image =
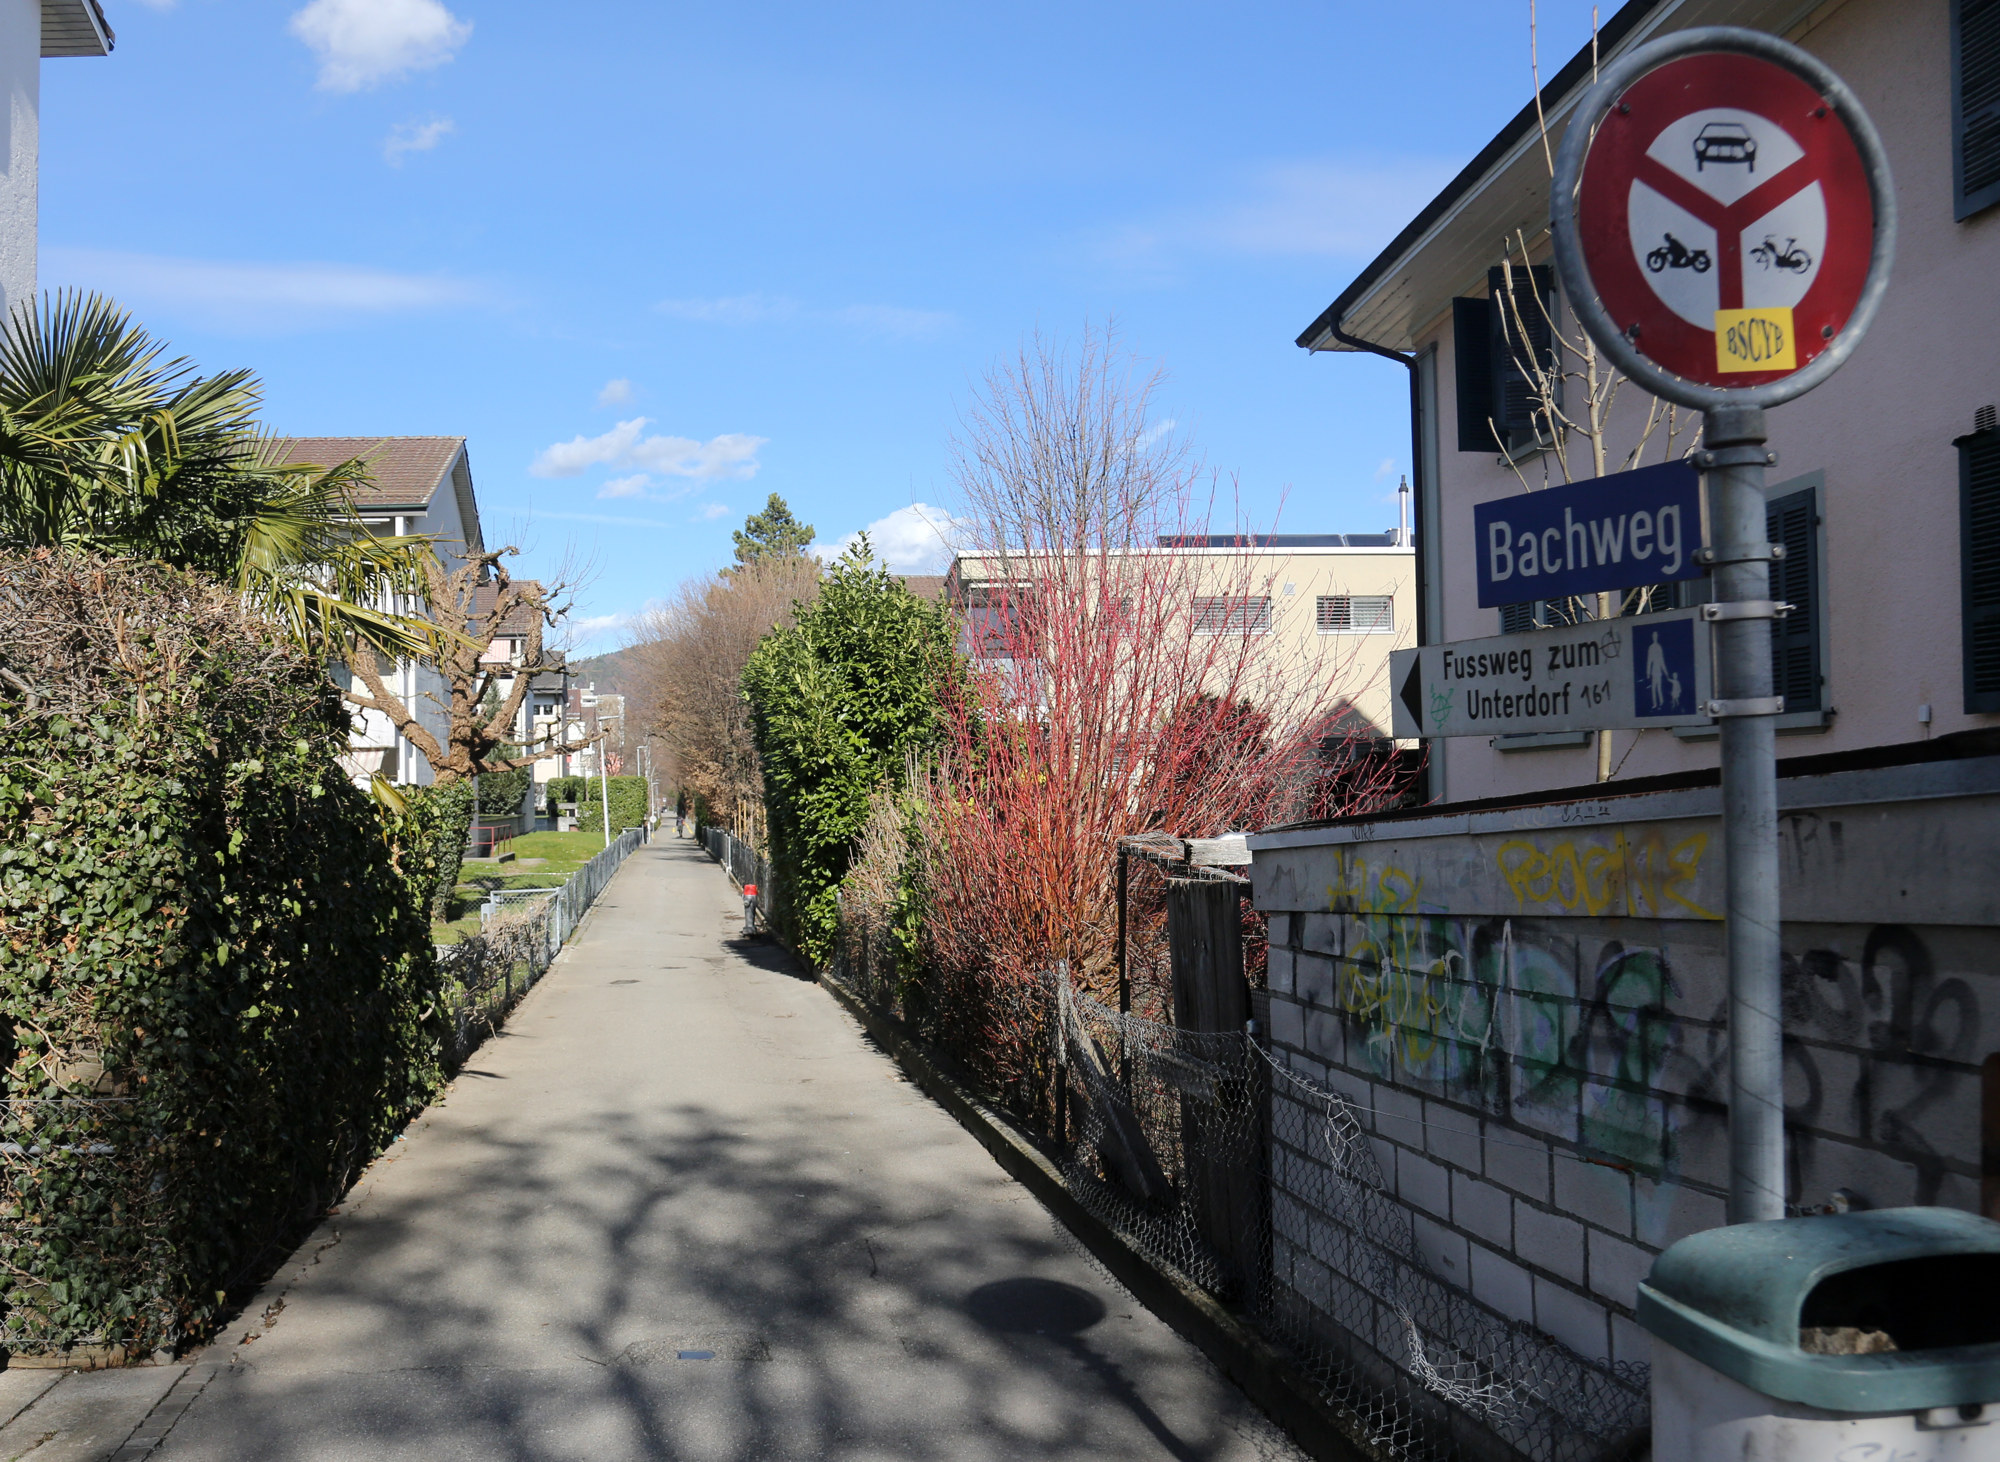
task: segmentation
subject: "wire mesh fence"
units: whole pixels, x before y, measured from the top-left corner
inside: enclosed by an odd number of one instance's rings
[[[1389,1191],[1356,1114],[1338,1094],[1276,1064],[1248,1033],[1202,1034],[1118,1011],[1074,990],[1065,971],[1045,977],[1051,1051],[1075,1140],[1061,1144],[1064,1177],[1089,1210],[1156,1261],[1245,1310],[1266,1334],[1287,1348],[1333,1410],[1386,1459],[1529,1458],[1537,1462],[1589,1462],[1623,1456],[1643,1440],[1648,1419],[1645,1368],[1586,1360],[1545,1334],[1497,1313],[1427,1264],[1417,1244],[1416,1215]]]
[[[88,1256],[89,1267],[106,1288],[138,1287],[159,1237],[146,1212],[107,1212],[101,1194],[116,1192],[143,1210],[159,1191],[149,1180],[155,1166],[144,1106],[134,1099],[118,1097],[72,1098],[10,1098],[0,1102],[0,1271],[6,1272],[8,1300],[0,1317],[0,1347],[19,1364],[29,1357],[128,1346],[131,1335],[83,1332],[66,1323],[65,1307],[72,1298],[43,1279],[45,1250],[51,1243]]]
[[[538,980],[626,858],[647,840],[645,828],[628,828],[559,887],[501,890],[482,909],[481,930],[456,944],[438,947],[438,965],[453,1015],[451,1062],[462,1063],[498,1026],[508,1010]]]

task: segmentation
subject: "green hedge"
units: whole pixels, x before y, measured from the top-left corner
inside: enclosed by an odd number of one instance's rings
[[[939,605],[909,593],[902,579],[870,565],[865,534],[822,582],[815,600],[798,607],[795,626],[776,630],[761,642],[742,674],[763,774],[773,873],[774,925],[780,938],[818,965],[831,955],[838,930],[838,892],[878,788],[898,783],[909,756],[933,744],[939,734],[939,691],[959,670],[951,626]]]
[[[596,777],[566,777],[550,779],[548,799],[551,817],[560,802],[577,802],[578,830],[602,833],[604,824],[602,815],[603,781]],[[647,791],[645,778],[635,776],[612,776],[609,780],[614,833],[643,824],[647,814]]]
[[[349,728],[319,666],[243,615],[232,595],[173,570],[122,563],[97,571],[0,559],[0,638],[11,669],[38,689],[40,706],[0,693],[0,1011],[11,1033],[0,1166],[0,1344],[31,1353],[91,1342],[143,1352],[205,1338],[226,1307],[267,1273],[438,1086],[444,1026],[424,905],[440,870],[408,815],[391,826],[339,766]],[[39,652],[32,635],[59,622],[62,645]]]

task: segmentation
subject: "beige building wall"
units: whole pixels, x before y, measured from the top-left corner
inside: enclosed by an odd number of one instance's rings
[[[1414,553],[1408,547],[1274,547],[1266,548],[1176,548],[1155,550],[1199,563],[1192,594],[1205,597],[1269,597],[1269,634],[1288,666],[1303,666],[1336,689],[1332,700],[1348,702],[1386,737],[1391,725],[1388,672],[1389,651],[1415,645]],[[1388,626],[1381,628],[1320,630],[1318,609],[1321,597],[1386,597],[1392,606]],[[946,579],[952,601],[962,603],[966,588],[999,581],[1005,576],[996,561],[975,555],[960,555]]]

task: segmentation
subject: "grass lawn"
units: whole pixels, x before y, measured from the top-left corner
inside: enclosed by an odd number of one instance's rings
[[[462,869],[455,893],[452,920],[433,923],[433,939],[438,944],[453,944],[480,930],[479,907],[490,890],[505,888],[558,887],[605,848],[602,832],[537,832],[517,836],[508,846],[516,855],[514,861],[496,865],[468,862]]]

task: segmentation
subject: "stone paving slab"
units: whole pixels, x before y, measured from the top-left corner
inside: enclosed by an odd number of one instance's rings
[[[16,1397],[29,1397],[0,1430],[0,1458],[7,1462],[103,1462],[122,1446],[187,1370],[187,1365],[149,1366],[90,1371],[0,1371],[0,1410],[13,1410]]]

